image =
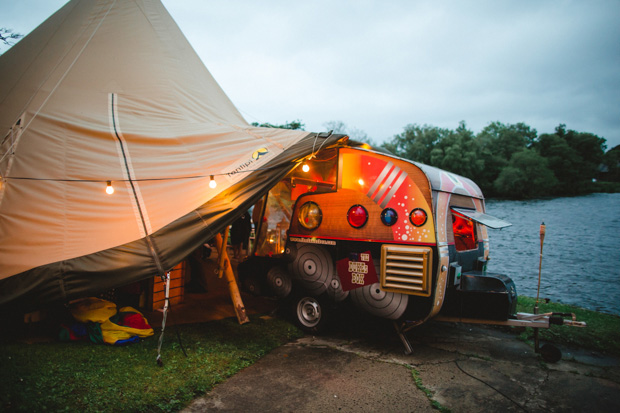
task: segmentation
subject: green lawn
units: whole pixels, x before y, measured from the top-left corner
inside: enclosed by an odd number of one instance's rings
[[[187,352],[187,357],[183,354],[175,333],[175,327],[167,327],[162,353],[163,368],[156,364],[158,333],[141,343],[122,347],[93,344],[89,342],[53,342],[30,344],[3,339],[0,348],[0,411],[143,411],[148,412],[177,411],[224,380],[251,364],[276,347],[302,335],[300,331],[283,320],[266,317],[253,317],[251,324],[239,325],[235,318],[201,324],[182,325],[178,327],[182,342]],[[576,312],[578,320],[587,322],[587,328],[552,326],[549,330],[541,329],[541,339],[558,344],[565,344],[620,356],[620,317],[555,303],[540,303],[540,312]],[[534,298],[519,297],[518,312],[533,312]],[[525,340],[532,341],[533,330],[529,328],[519,336]]]
[[[542,299],[539,303],[539,313],[555,312],[570,313],[576,314],[578,320],[587,322],[587,327],[583,328],[560,326],[553,326],[549,329],[540,329],[539,335],[542,340],[546,340],[552,343],[561,344],[598,351],[608,354],[620,356],[620,317],[588,310],[579,307],[551,302],[546,304]],[[517,311],[533,313],[536,298],[524,297],[519,296],[518,301]],[[533,329],[527,327],[525,331],[520,337],[529,341],[533,341]]]
[[[93,344],[89,342],[54,342],[33,344],[15,343],[0,343],[0,411],[146,411],[151,412],[179,410],[197,396],[202,395],[215,385],[248,366],[273,349],[294,338],[301,336],[301,332],[287,322],[278,319],[253,317],[251,324],[239,325],[234,319],[198,324],[178,326],[187,357],[182,352],[173,327],[167,327],[162,352],[163,368],[156,364],[158,333],[139,344],[117,347]]]

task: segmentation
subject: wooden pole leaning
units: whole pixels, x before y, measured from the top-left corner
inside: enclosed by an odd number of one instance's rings
[[[538,283],[536,300],[534,310],[534,314],[539,314],[539,309],[538,305],[539,303],[539,298],[541,278],[541,274],[543,253],[543,245],[546,232],[546,227],[543,221],[540,227],[540,253],[539,266]],[[536,353],[540,352],[539,341],[539,333],[538,329],[534,329],[534,345]]]
[[[231,298],[239,324],[244,324],[250,322],[250,320],[246,313],[246,312],[234,274],[227,255],[226,248],[227,236],[223,237],[226,241],[222,240],[222,235],[218,233],[215,237],[216,246],[221,255],[218,258],[220,265],[219,276],[222,277],[222,271],[226,278]],[[228,226],[226,229],[226,235],[228,232]]]
[[[216,239],[218,251],[218,278],[222,278],[224,271],[229,265],[229,261],[226,248],[228,243],[228,237],[230,225],[225,228],[223,242],[219,233],[215,236],[220,238],[219,244]]]

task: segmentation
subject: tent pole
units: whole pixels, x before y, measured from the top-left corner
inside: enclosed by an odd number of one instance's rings
[[[225,246],[222,239],[222,235],[218,233],[214,238],[218,249],[225,258],[223,269],[228,285],[231,298],[239,324],[243,324],[250,321],[246,313],[246,312],[232,268],[229,263]]]
[[[223,242],[218,247],[218,278],[222,278],[223,272],[225,268],[229,266],[229,262],[226,249],[228,242],[228,237],[230,225],[225,227]],[[218,234],[220,237],[222,235]]]

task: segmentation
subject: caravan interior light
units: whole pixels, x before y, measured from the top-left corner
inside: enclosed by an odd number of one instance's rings
[[[216,181],[214,180],[214,176],[212,175],[210,175],[210,179],[209,186],[211,188],[215,188],[217,185]]]
[[[114,189],[111,184],[111,181],[107,181],[106,193],[110,195],[114,193]]]

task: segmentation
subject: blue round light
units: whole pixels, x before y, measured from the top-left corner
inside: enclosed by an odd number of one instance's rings
[[[381,216],[381,220],[383,224],[387,226],[391,226],[395,224],[396,223],[398,219],[398,215],[396,211],[391,208],[387,208],[382,211]]]

